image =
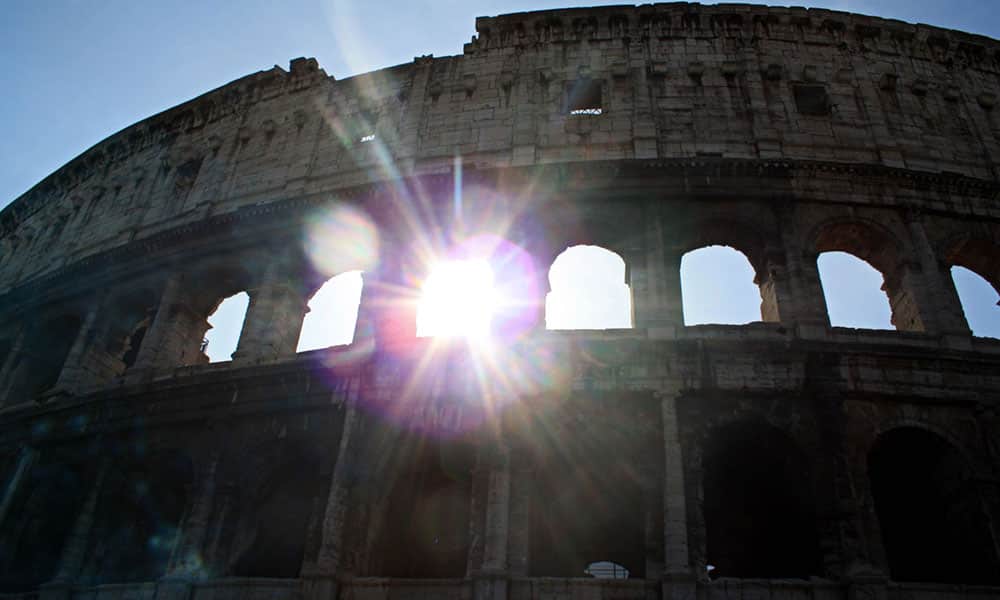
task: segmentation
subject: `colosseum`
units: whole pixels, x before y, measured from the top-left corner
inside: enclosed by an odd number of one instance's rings
[[[113,134],[47,177],[0,213],[0,598],[54,600],[228,600],[236,598],[330,600],[689,600],[982,599],[1000,596],[1000,340],[972,335],[950,271],[964,266],[1000,289],[1000,42],[961,32],[828,10],[670,3],[543,11],[479,18],[460,56],[415,58],[412,62],[336,81],[308,57],[243,77]],[[679,265],[684,254],[709,246],[729,246],[747,257],[760,295],[760,318],[745,325],[685,325]],[[418,335],[421,291],[434,258],[486,262],[509,301],[494,307],[485,336]],[[624,264],[607,292],[629,295],[626,328],[546,328],[546,302],[562,284],[549,270],[564,250],[596,245]],[[880,272],[894,331],[832,326],[816,261],[825,252],[848,252]],[[304,351],[297,344],[312,297],[329,279],[353,271],[363,281],[352,343]],[[250,298],[232,360],[209,362],[204,341],[219,302],[241,292]]]

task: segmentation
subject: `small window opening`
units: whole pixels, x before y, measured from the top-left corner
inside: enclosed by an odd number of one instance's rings
[[[309,311],[304,319],[296,351],[301,352],[334,346],[350,344],[353,340],[360,302],[363,283],[361,271],[350,271],[338,275],[326,281],[312,297],[308,304]]]
[[[1000,304],[997,292],[987,281],[972,270],[959,266],[954,266],[950,271],[969,327],[974,335],[982,337],[991,337],[1000,339]]]
[[[375,135],[376,134],[372,133],[370,134],[362,135],[359,139],[360,144],[361,143],[365,143],[370,142],[375,140]]]
[[[585,574],[597,579],[629,579],[629,570],[622,565],[609,561],[598,561],[589,564],[584,571]]]
[[[236,350],[249,304],[249,295],[244,291],[224,299],[207,319],[210,327],[202,344],[202,351],[208,356],[211,363],[229,361]]]
[[[570,85],[567,93],[567,112],[571,115],[601,115],[603,112],[602,93],[601,82],[589,79],[582,79],[575,82]]]
[[[894,329],[892,322],[892,312],[888,297],[883,288],[883,275],[864,260],[845,252],[833,251],[820,254],[817,264],[831,325],[845,327],[872,329]]]
[[[824,86],[820,85],[794,85],[793,92],[798,113],[809,116],[826,116],[830,114],[830,106],[827,92]]]
[[[549,276],[551,291],[546,298],[546,329],[615,329],[632,327],[631,291],[626,282],[626,264],[618,254],[597,246],[581,246],[570,247],[559,255],[550,267]]]
[[[680,269],[684,325],[717,324],[744,324],[761,320],[761,299],[760,288],[754,283],[755,271],[746,256],[733,248],[724,246],[709,246],[686,253],[682,258]]]

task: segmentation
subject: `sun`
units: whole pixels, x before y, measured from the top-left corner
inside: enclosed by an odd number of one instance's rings
[[[488,262],[480,259],[443,261],[433,265],[423,285],[417,313],[417,337],[484,337],[489,335],[491,319],[496,305],[496,296],[493,271]]]

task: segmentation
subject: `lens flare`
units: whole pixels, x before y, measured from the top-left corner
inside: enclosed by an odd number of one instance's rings
[[[491,320],[496,304],[493,272],[488,262],[482,259],[468,260],[444,261],[433,266],[431,272],[423,286],[423,293],[418,307],[417,320],[417,337],[445,336],[484,337],[490,333]]]
[[[316,271],[327,277],[354,270],[364,271],[373,268],[377,261],[379,244],[377,230],[370,217],[360,210],[344,205],[337,205],[319,210],[308,218],[303,242],[304,248]]]

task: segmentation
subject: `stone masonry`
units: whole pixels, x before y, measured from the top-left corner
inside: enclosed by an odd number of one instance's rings
[[[971,335],[949,271],[963,265],[1000,288],[1000,42],[966,33],[827,10],[672,3],[530,12],[478,19],[461,56],[415,58],[413,62],[337,81],[307,57],[239,79],[101,140],[0,212],[0,599],[157,599],[456,600],[973,599],[1000,598],[1000,341]],[[422,239],[442,253],[476,232],[500,235],[533,261],[530,327],[503,338],[485,370],[464,341],[417,338],[411,295],[424,274],[413,248]],[[635,326],[613,330],[546,331],[543,320],[548,268],[563,249],[597,244],[624,259]],[[346,209],[374,237],[378,251],[365,255],[347,244],[329,255],[335,271],[363,270],[364,285],[353,344],[296,354],[308,301],[326,278],[302,243],[316,213]],[[685,252],[711,245],[728,245],[748,256],[761,292],[761,320],[743,325],[683,325],[679,265]],[[848,251],[882,272],[895,332],[831,327],[815,260],[826,251]],[[244,290],[251,300],[234,360],[210,365],[202,347],[208,317],[222,299]],[[460,218],[452,208],[456,196],[467,200]]]

